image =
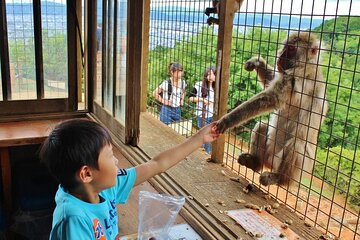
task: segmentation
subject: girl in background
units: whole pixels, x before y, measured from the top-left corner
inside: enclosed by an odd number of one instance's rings
[[[185,91],[186,84],[184,80],[181,79],[183,72],[183,67],[180,63],[174,62],[169,64],[170,79],[163,81],[160,86],[159,86],[153,91],[153,95],[157,101],[158,101],[162,104],[160,112],[160,119],[163,123],[168,124],[181,120],[181,111],[180,107],[184,105]]]
[[[190,102],[196,103],[195,114],[197,118],[197,125],[199,129],[213,121],[211,120],[213,119],[214,103],[214,97],[215,83],[216,69],[213,65],[205,70],[202,81],[196,82],[191,92],[189,99]],[[211,144],[209,143],[202,145],[207,153],[211,154]]]

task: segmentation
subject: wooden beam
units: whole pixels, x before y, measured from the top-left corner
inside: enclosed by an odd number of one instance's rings
[[[68,99],[45,99],[41,100],[28,100],[6,101],[0,101],[0,119],[3,115],[5,117],[10,115],[27,114],[51,113],[56,113],[67,111],[68,107]]]
[[[117,55],[118,37],[117,33],[118,19],[118,1],[114,1],[113,10],[113,35],[112,33],[113,39],[113,49],[111,49],[113,52],[112,57],[113,55],[113,60],[112,87],[112,99],[113,97],[112,104],[112,113],[115,118],[116,116],[116,109],[122,106],[118,106],[117,101],[117,96],[116,92],[117,86],[117,78],[116,80],[117,75],[117,71],[119,71],[117,60]],[[122,43],[118,44],[121,45],[121,44]]]
[[[228,93],[228,84],[230,76],[230,70],[232,38],[233,24],[234,14],[234,6],[238,0],[225,0],[220,2],[219,25],[218,39],[217,54],[217,69],[215,94],[214,113],[214,119],[218,120],[227,113]],[[217,141],[212,144],[212,151],[211,158],[213,162],[220,163],[224,162],[223,161],[225,140],[225,136],[223,134]],[[240,0],[240,7],[243,1]]]
[[[77,29],[76,30],[77,21],[76,16],[77,2],[72,0],[67,0],[67,35],[68,57],[68,99],[69,103],[67,111],[76,111],[78,105],[77,98],[78,100],[77,91],[78,74],[77,61],[78,56]]]
[[[107,74],[106,68],[107,66],[107,57],[106,53],[107,39],[106,37],[107,33],[107,11],[108,13],[107,4],[107,0],[103,0],[102,3],[102,26],[101,35],[102,33],[101,40],[101,53],[102,55],[101,59],[102,63],[101,64],[101,69],[102,73],[101,76],[101,85],[102,87],[101,92],[102,90],[101,99],[101,106],[104,107],[105,99],[106,94],[105,89]]]
[[[35,55],[36,77],[36,85],[37,99],[43,99],[44,97],[44,81],[43,60],[43,56],[42,37],[42,33],[41,12],[41,1],[39,0],[34,0],[33,3],[33,7],[34,29],[35,51]]]
[[[79,28],[77,32],[76,38],[77,46],[77,60],[76,64],[77,68],[77,80],[78,78],[77,85],[77,94],[78,100],[77,98],[78,103],[83,101],[82,96],[82,87],[83,79],[82,75],[83,63],[84,57],[83,59],[81,48],[82,48],[81,43],[83,42],[79,40],[83,37],[78,33],[82,34],[82,0],[76,0],[76,13],[78,25],[77,25]]]
[[[96,78],[96,60],[97,54],[96,41],[97,7],[97,1],[85,1],[85,5],[87,5],[85,12],[85,26],[86,30],[85,39],[85,46],[88,46],[85,49],[85,79],[87,79],[87,95],[88,109],[91,113],[93,110],[93,102],[95,98]]]
[[[148,78],[148,63],[149,43],[150,21],[150,0],[144,0],[143,7],[143,18],[142,39],[142,53],[141,66],[141,94],[140,111],[142,112],[146,112],[147,102],[147,94],[148,88],[147,90]]]
[[[126,94],[126,108],[125,131],[125,142],[134,146],[138,145],[139,137],[139,119],[140,113],[141,91],[141,71],[138,70],[142,63],[142,39],[143,19],[143,8],[144,0],[133,0],[128,2],[128,15],[127,30],[128,34],[127,43],[127,52],[126,59],[127,63]]]
[[[86,117],[88,113],[84,111],[78,111],[74,112],[69,112],[49,113],[31,114],[13,115],[1,116],[0,121],[0,123],[5,123],[23,121],[42,120],[46,120],[59,119],[59,118],[63,119],[78,118],[82,118]]]
[[[10,67],[9,53],[8,44],[7,23],[6,14],[6,4],[5,0],[0,0],[0,47],[1,69],[1,77],[3,101],[11,100],[12,99],[11,94],[12,90],[11,88]]]

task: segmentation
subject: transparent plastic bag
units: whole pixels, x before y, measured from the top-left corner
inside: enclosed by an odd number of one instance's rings
[[[185,197],[179,196],[172,196],[163,194],[153,193],[145,191],[140,191],[139,196],[139,215],[138,238],[140,240],[169,240],[169,232],[181,208],[185,202]]]

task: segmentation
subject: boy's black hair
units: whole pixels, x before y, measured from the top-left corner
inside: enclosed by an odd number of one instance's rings
[[[92,121],[81,119],[76,119],[63,122],[56,126],[42,145],[40,152],[40,156],[42,160],[47,166],[52,175],[60,182],[65,189],[71,189],[77,186],[77,182],[75,179],[75,172],[85,165],[98,170],[98,159],[101,149],[107,144],[111,144],[111,137],[108,131],[98,123]]]

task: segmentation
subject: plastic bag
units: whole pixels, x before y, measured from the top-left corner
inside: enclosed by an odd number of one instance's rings
[[[138,238],[140,240],[165,240],[169,239],[169,231],[173,224],[178,213],[185,202],[185,197],[181,196],[172,196],[163,194],[153,193],[145,191],[140,191],[139,196],[139,215]]]

